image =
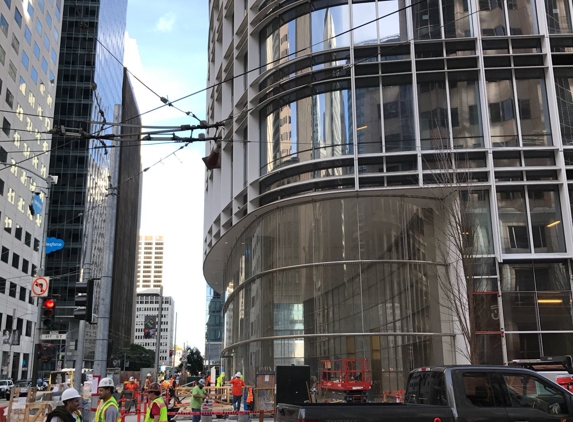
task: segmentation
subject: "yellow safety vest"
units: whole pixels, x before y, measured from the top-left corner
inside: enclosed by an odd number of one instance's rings
[[[117,418],[115,422],[121,422],[121,419],[118,405],[114,397],[112,395],[105,403],[101,399],[99,403],[95,415],[94,422],[113,422],[111,421],[105,421],[105,413],[108,407],[113,406],[117,409]]]
[[[167,413],[168,413],[167,407],[164,401],[161,397],[157,397],[151,404],[148,408],[146,412],[145,421],[143,422],[153,422],[153,417],[151,417],[151,409],[154,403],[158,405],[160,409],[159,422],[166,422],[168,421],[168,417]]]

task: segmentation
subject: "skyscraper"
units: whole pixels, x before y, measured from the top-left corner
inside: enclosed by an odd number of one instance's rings
[[[143,234],[139,236],[138,264],[137,269],[137,290],[150,288],[157,289],[163,286],[164,254],[164,248],[165,244],[163,236]]]
[[[51,135],[47,132],[53,128],[54,105],[60,36],[62,24],[62,0],[5,0],[0,3],[0,63],[3,69],[0,79],[0,88],[2,129],[0,136],[0,221],[3,229],[0,233],[1,252],[0,259],[0,328],[3,336],[0,342],[1,353],[0,378],[31,378],[29,370],[33,352],[33,340],[37,314],[36,299],[31,296],[32,278],[44,264],[45,240],[43,234],[45,226],[44,216],[47,208],[49,153],[52,146]]]
[[[462,362],[505,363],[512,359],[566,354],[573,344],[571,269],[573,253],[572,182],[573,142],[571,123],[573,75],[571,70],[573,29],[571,1],[502,0],[494,3],[474,0],[383,1],[263,2],[218,0],[210,3],[209,75],[207,113],[210,122],[225,121],[233,142],[222,142],[221,168],[206,172],[204,239],[204,275],[210,286],[222,295],[224,323],[223,364],[229,372],[240,370],[251,383],[257,370],[281,364],[306,363],[317,376],[323,358],[369,358],[374,393],[403,388],[406,375],[412,367]],[[464,303],[479,304],[471,345],[458,328],[443,278],[448,286],[470,285]],[[448,208],[463,211],[463,221],[472,228],[452,235]],[[475,265],[459,264],[469,256]]]
[[[64,135],[54,137],[54,152],[50,161],[50,169],[60,178],[53,194],[48,232],[49,236],[64,240],[66,247],[49,255],[47,262],[47,274],[53,278],[50,294],[58,302],[56,323],[53,329],[68,333],[68,338],[59,345],[65,365],[73,365],[75,357],[76,322],[73,318],[75,287],[83,270],[85,277],[100,277],[105,252],[104,247],[107,225],[111,224],[106,218],[106,199],[110,188],[108,179],[110,160],[109,148],[104,141],[85,138],[72,138]],[[56,101],[55,121],[69,129],[76,128],[89,133],[109,133],[112,129],[103,122],[113,122],[116,105],[122,105],[124,75],[123,58],[127,0],[88,0],[80,2],[65,2],[63,13],[63,26]],[[136,249],[137,243],[133,228],[137,231],[138,218],[130,207],[127,214],[132,216],[132,225],[117,225],[116,244],[126,241],[123,247]],[[129,197],[132,191],[139,195],[139,167],[131,164],[131,174],[118,182],[119,195]],[[133,334],[133,326],[124,324],[114,329],[111,323],[110,330],[121,330],[112,334],[122,340],[111,341],[110,354],[119,347],[128,346]],[[86,333],[86,366],[93,359],[95,331],[93,325]],[[114,271],[114,283],[134,283],[133,278],[117,277],[119,271]],[[139,148],[126,148],[120,161],[126,163],[125,153],[139,154]],[[130,319],[133,315],[133,303],[123,309]],[[120,198],[117,205],[121,207],[124,203]],[[52,361],[45,369],[56,364]],[[129,296],[121,299],[132,300]]]

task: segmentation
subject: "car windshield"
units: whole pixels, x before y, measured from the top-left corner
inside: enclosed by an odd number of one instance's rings
[[[17,381],[15,384],[15,386],[20,387],[24,387],[28,385],[30,383],[27,381]]]

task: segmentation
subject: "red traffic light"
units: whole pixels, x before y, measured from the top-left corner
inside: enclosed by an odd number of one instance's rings
[[[55,301],[52,299],[46,299],[44,303],[44,307],[48,309],[54,309],[56,304],[55,305]]]

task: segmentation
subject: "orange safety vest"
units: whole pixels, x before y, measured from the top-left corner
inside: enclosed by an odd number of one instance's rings
[[[252,388],[248,388],[247,403],[252,403],[253,401],[253,393]]]

